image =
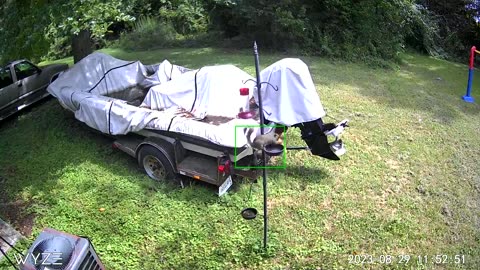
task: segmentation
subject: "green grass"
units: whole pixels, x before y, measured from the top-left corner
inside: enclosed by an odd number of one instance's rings
[[[330,162],[303,151],[287,151],[287,170],[272,170],[269,174],[269,212],[270,246],[267,251],[262,250],[262,218],[245,222],[239,212],[245,207],[255,207],[262,213],[261,183],[255,184],[251,198],[248,202],[248,183],[239,183],[233,191],[219,199],[211,187],[197,183],[181,190],[172,185],[153,182],[139,171],[134,160],[125,154],[111,148],[110,140],[92,131],[77,121],[54,100],[43,103],[0,125],[0,176],[9,201],[22,200],[30,205],[20,211],[36,214],[34,233],[21,247],[27,247],[43,227],[51,227],[74,234],[90,236],[107,269],[355,269],[359,268],[444,269],[478,269],[480,265],[480,135],[479,104],[466,104],[459,98],[464,94],[468,67],[419,55],[407,54],[402,56],[404,63],[396,70],[373,69],[361,64],[332,62],[319,58],[302,58],[309,66],[324,106],[328,111],[327,120],[350,118],[351,126],[344,138],[349,152],[340,162]],[[207,49],[177,49],[130,53],[117,50],[104,50],[116,57],[129,60],[138,59],[147,63],[159,62],[164,59],[192,68],[215,64],[232,63],[253,74],[253,57],[249,51],[226,51]],[[350,254],[393,255],[396,261],[401,253],[413,256],[407,266],[395,262],[388,266],[348,264]],[[431,255],[465,255],[466,264],[417,265],[417,256]],[[285,56],[260,53],[260,63],[264,67]],[[298,130],[288,129],[288,145],[302,145]],[[476,79],[473,94],[480,99],[480,79]],[[0,264],[7,267],[5,259]]]

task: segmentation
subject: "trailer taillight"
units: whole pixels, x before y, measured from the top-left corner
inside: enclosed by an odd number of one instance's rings
[[[230,173],[231,162],[230,160],[226,160],[223,164],[218,165],[218,167],[217,168],[220,173]]]

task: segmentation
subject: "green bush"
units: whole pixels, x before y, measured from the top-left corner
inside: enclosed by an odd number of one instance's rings
[[[202,5],[202,1],[192,0],[178,0],[176,1],[166,1],[167,3],[159,9],[159,13],[158,16],[172,23],[177,32],[183,35],[195,34],[199,33],[203,33],[207,31],[208,23],[208,15],[204,9]]]
[[[6,1],[0,8],[0,60],[6,61],[17,58],[53,58],[64,57],[71,53],[71,38],[82,30],[89,30],[98,50],[127,29],[132,31],[123,34],[117,43],[120,47],[130,50],[144,50],[156,47],[175,46],[207,46],[250,47],[254,39],[262,48],[312,55],[318,55],[347,60],[357,60],[375,63],[394,60],[406,46],[442,58],[465,57],[471,45],[480,46],[480,29],[475,19],[480,11],[480,2],[475,0],[441,1],[413,0],[324,0],[320,1],[302,0],[114,0],[107,1],[93,0],[53,0],[49,1]],[[11,46],[13,40],[16,45]]]
[[[132,31],[122,34],[117,45],[120,47],[127,50],[150,50],[148,49],[172,46],[176,40],[181,38],[170,23],[158,20],[158,19],[150,17],[145,17],[138,20],[135,24]]]
[[[305,54],[321,55],[349,60],[360,60],[369,61],[376,58],[390,60],[395,59],[403,44],[402,22],[403,20],[402,7],[410,1],[363,0],[360,5],[352,5],[351,0],[328,0],[315,2],[303,0],[266,0],[262,1],[244,0],[214,10],[212,17],[218,19],[212,23],[220,26],[225,25],[224,30],[238,32],[238,38],[251,41],[255,39],[264,47],[285,51],[294,51]]]
[[[406,14],[406,20],[408,23],[405,34],[405,44],[410,47],[418,51],[443,58],[448,55],[441,45],[441,38],[439,34],[439,21],[433,13],[422,5],[413,4],[405,8],[407,9],[404,14]]]

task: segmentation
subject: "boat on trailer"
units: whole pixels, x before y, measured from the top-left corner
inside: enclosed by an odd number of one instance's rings
[[[257,179],[260,169],[266,167],[269,159],[258,158],[257,151],[265,151],[268,157],[279,155],[286,149],[307,149],[314,155],[336,161],[346,151],[340,136],[347,126],[347,119],[337,124],[323,122],[322,118],[326,115],[306,64],[299,59],[288,58],[280,60],[261,71],[259,75],[261,82],[257,83],[251,75],[232,65],[207,66],[197,69],[191,69],[173,64],[167,60],[153,65],[145,65],[138,61],[124,61],[102,53],[93,53],[59,76],[47,89],[59,101],[62,106],[75,114],[75,118],[96,130],[115,137],[113,146],[135,158],[148,176],[157,181],[176,179],[181,175],[218,186],[218,195],[224,195],[237,177]],[[307,146],[286,148],[278,139],[288,127],[298,127]],[[266,125],[260,126],[261,119]]]

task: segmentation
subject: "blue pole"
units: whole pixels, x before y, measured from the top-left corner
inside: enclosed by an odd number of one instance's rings
[[[471,96],[471,92],[473,77],[473,73],[474,69],[472,68],[470,68],[469,71],[468,82],[467,86],[467,90],[466,95],[463,96],[462,99],[467,102],[472,103],[474,102],[474,98],[472,97]]]

